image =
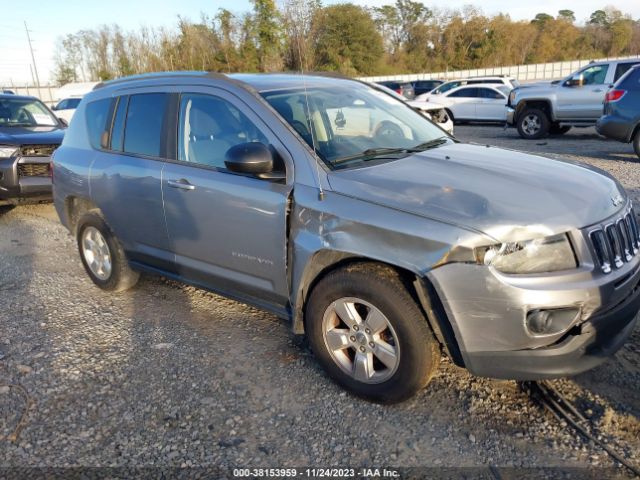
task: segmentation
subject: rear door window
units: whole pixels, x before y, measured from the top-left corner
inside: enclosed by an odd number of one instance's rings
[[[494,90],[486,88],[478,88],[481,97],[488,99],[502,99],[505,97],[498,92]]]
[[[127,112],[128,101],[129,97],[127,96],[120,96],[118,101],[112,127],[110,149],[117,151],[122,151],[123,149],[124,132],[125,120]]]
[[[126,121],[124,137],[124,152],[153,157],[162,157],[162,132],[169,98],[169,94],[163,93],[144,93],[130,96],[126,117]]]
[[[480,96],[478,90],[480,89],[473,87],[469,87],[471,88],[464,88],[451,93],[448,97],[465,98],[473,98],[478,97]]]

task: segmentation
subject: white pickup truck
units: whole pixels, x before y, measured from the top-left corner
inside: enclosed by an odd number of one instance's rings
[[[603,103],[606,92],[612,84],[634,65],[640,63],[640,58],[622,60],[593,62],[573,73],[568,77],[551,83],[531,85],[515,88],[508,97],[507,110],[507,125],[516,127],[521,137],[525,139],[538,139],[550,134],[564,134],[573,127],[585,127],[594,126],[603,111]]]

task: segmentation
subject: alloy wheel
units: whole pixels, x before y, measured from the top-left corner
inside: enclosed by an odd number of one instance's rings
[[[397,335],[387,317],[376,307],[370,303],[358,298],[350,297],[344,297],[333,302],[325,311],[322,323],[322,329],[325,345],[335,363],[355,380],[369,384],[381,383],[389,379],[397,370],[400,359],[400,348]]]
[[[82,253],[87,264],[92,273],[99,279],[104,281],[110,277],[112,269],[112,262],[110,250],[105,238],[99,230],[92,226],[88,226],[84,231],[82,235]]]
[[[530,136],[536,135],[540,130],[542,125],[540,119],[538,115],[532,114],[528,114],[523,118],[522,123],[522,128],[525,133]]]

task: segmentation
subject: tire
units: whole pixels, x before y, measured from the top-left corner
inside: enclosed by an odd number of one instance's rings
[[[305,310],[305,323],[308,340],[315,356],[331,378],[351,392],[367,399],[383,403],[394,403],[407,399],[426,386],[438,367],[440,360],[440,349],[421,310],[407,289],[396,271],[387,266],[371,263],[356,263],[334,271],[326,275],[313,289]],[[351,318],[344,312],[353,314]],[[330,348],[330,343],[337,348]]]
[[[445,109],[445,111],[448,116],[451,120],[454,125],[456,124],[456,122],[455,118],[453,114],[449,109]]]
[[[91,280],[100,288],[106,291],[118,292],[126,290],[134,286],[139,278],[139,273],[131,269],[122,246],[109,227],[98,210],[91,210],[82,216],[78,221],[76,238],[82,263]],[[109,258],[108,266],[104,259],[107,254]]]
[[[532,140],[542,138],[549,134],[550,126],[550,122],[545,112],[539,109],[529,108],[523,111],[518,118],[517,123],[517,128],[518,132],[522,138]]]
[[[638,128],[632,141],[634,150],[640,161],[640,128]]]
[[[571,130],[572,126],[560,126],[557,124],[552,124],[549,130],[549,133],[553,135],[562,135],[566,133]]]

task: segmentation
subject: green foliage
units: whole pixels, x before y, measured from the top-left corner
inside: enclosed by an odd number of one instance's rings
[[[558,19],[562,19],[568,21],[572,23],[576,21],[575,12],[571,10],[565,9],[563,9],[558,11]]]
[[[365,74],[371,74],[375,72],[383,54],[382,39],[370,14],[361,7],[351,4],[337,4],[318,10],[312,21],[313,50],[315,59],[315,64],[322,69],[353,75],[360,73]]]
[[[174,70],[206,70],[228,72],[262,72],[288,70],[330,70],[352,75],[360,75],[453,70],[567,60],[640,54],[640,23],[612,7],[594,11],[585,26],[576,25],[573,10],[560,9],[556,18],[546,13],[539,13],[530,21],[514,21],[507,15],[486,16],[477,8],[468,5],[461,10],[431,10],[418,0],[399,0],[379,7],[365,8],[349,3],[323,6],[320,0],[285,0],[279,10],[275,0],[252,0],[252,11],[236,14],[221,8],[214,17],[202,15],[198,22],[179,17],[175,28],[144,28],[125,32],[115,25],[80,31],[58,39],[55,57],[54,79],[60,84],[76,81],[104,80],[137,73]]]

